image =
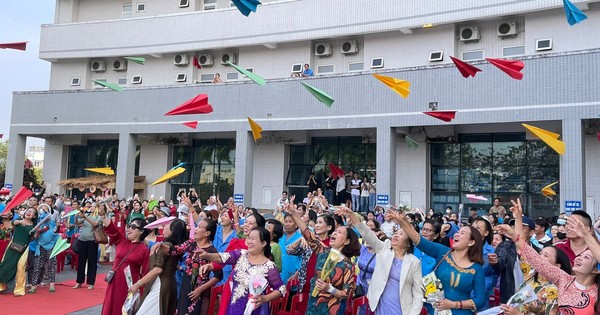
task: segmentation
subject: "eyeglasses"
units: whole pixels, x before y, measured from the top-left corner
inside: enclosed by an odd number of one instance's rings
[[[422,228],[421,231],[426,233],[430,233],[435,231],[432,229],[426,228]]]
[[[143,230],[141,227],[136,225],[131,224],[127,226],[127,228],[132,229],[136,229]]]

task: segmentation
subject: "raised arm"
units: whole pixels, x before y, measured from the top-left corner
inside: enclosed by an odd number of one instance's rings
[[[600,245],[597,238],[595,236],[577,217],[578,216],[568,216],[567,219],[567,229],[575,233],[579,237],[584,239],[589,249],[592,253],[594,257],[597,261],[600,261]]]
[[[345,216],[359,232],[362,237],[367,244],[367,245],[371,246],[376,253],[380,253],[385,248],[384,244],[368,226],[361,219],[360,215],[355,213],[350,209],[344,206],[336,207],[335,214]]]
[[[300,214],[296,211],[294,203],[295,197],[296,196],[292,196],[289,203],[287,207],[284,208],[287,214],[291,216],[294,220],[300,230],[308,245],[314,252],[319,253],[323,252],[325,248],[324,244],[320,242],[313,232],[307,226],[300,216]]]

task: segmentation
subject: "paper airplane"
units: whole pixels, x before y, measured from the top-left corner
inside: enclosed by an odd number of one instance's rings
[[[192,129],[196,129],[198,124],[198,121],[192,121],[188,122],[185,122],[182,124]]]
[[[262,138],[262,134],[261,133],[263,130],[263,128],[253,120],[249,117],[247,117],[255,142],[259,139]]]
[[[147,208],[149,211],[153,211],[154,207],[158,207],[159,205],[158,201],[156,200],[152,200],[148,202]]]
[[[471,201],[487,201],[488,199],[483,196],[479,196],[474,194],[466,194],[466,197]]]
[[[373,76],[393,90],[404,98],[409,97],[407,96],[411,93],[409,89],[411,84],[408,81],[386,76],[376,74],[372,74]]]
[[[165,217],[157,220],[149,224],[144,227],[146,229],[150,229],[159,228],[169,224],[174,220],[177,218],[175,217],[171,216],[169,217]]]
[[[300,82],[311,94],[321,102],[326,105],[326,106],[331,107],[335,100],[329,95],[325,92],[310,85],[303,82]]]
[[[132,61],[141,65],[143,65],[145,61],[145,58],[141,57],[124,57],[124,59]]]
[[[174,115],[200,114],[205,114],[213,112],[213,108],[208,102],[208,95],[204,94],[200,94],[195,97],[182,104],[175,108],[165,114],[165,116]]]
[[[115,173],[113,169],[109,167],[104,167],[100,168],[85,168],[83,169],[92,172],[108,175],[114,175]]]
[[[524,63],[518,60],[508,60],[500,59],[486,58],[486,60],[507,74],[514,79],[519,80],[523,79],[523,73],[519,72],[525,67]]]
[[[194,209],[190,209],[190,212],[188,216],[189,223],[190,229],[189,235],[189,239],[194,240],[195,238],[195,229],[196,229],[195,225],[194,218],[191,212]]]
[[[248,16],[252,12],[256,12],[258,4],[262,4],[257,0],[232,0],[232,2],[238,9],[243,15]]]
[[[150,185],[151,186],[158,185],[178,176],[186,171],[186,169],[182,167],[170,170]]]
[[[544,142],[553,149],[560,155],[564,154],[566,150],[565,143],[559,140],[560,135],[540,128],[523,123],[522,125],[529,131]]]
[[[457,58],[450,56],[451,59],[454,63],[461,74],[464,78],[468,78],[469,76],[474,77],[478,73],[476,72],[481,72],[482,70],[463,61]]]
[[[1,214],[5,212],[10,211],[11,209],[16,207],[22,203],[33,195],[33,192],[23,186],[19,190],[14,196],[11,201],[7,204],[5,209],[4,210]]]
[[[73,210],[63,216],[63,220],[65,218],[67,218],[71,216],[79,214],[81,212],[78,210]]]
[[[172,168],[169,170],[173,170],[184,166],[188,164],[187,162],[182,162]]]
[[[551,187],[558,183],[558,181],[553,183],[552,183],[544,187],[541,191],[542,194],[550,199],[552,199],[552,197],[556,195],[556,193]]]
[[[192,62],[194,67],[196,67],[198,69],[202,69],[202,67],[198,61],[198,60],[197,56],[194,56],[193,58],[193,62]]]
[[[415,140],[409,137],[410,136],[405,136],[405,140],[408,147],[412,149],[417,149],[419,147],[419,143]]]
[[[597,138],[598,138],[598,140],[600,141],[600,132],[597,133]],[[1,136],[1,135],[0,136]],[[0,137],[1,138],[1,137]]]
[[[113,90],[118,92],[122,92],[124,90],[122,86],[112,83],[96,80],[91,80],[95,83]]]
[[[62,252],[68,249],[70,246],[66,239],[63,239],[59,237],[58,238],[51,252],[50,259],[54,258],[55,257]]]
[[[588,18],[587,17],[577,6],[576,6],[568,0],[563,0],[563,3],[568,23],[572,26]]]
[[[0,49],[9,49],[20,50],[25,51],[26,49],[27,42],[16,42],[12,43],[0,43]]]
[[[335,177],[333,178],[337,178],[345,175],[345,173],[343,169],[332,163],[328,163],[328,165],[332,174]]]
[[[252,80],[254,82],[261,86],[265,86],[267,84],[266,83],[265,79],[264,79],[258,75],[228,61],[227,60],[227,64],[233,67],[240,73],[246,76]]]
[[[422,112],[425,114],[441,120],[446,122],[450,122],[451,120],[455,118],[456,111],[431,111],[429,112]]]

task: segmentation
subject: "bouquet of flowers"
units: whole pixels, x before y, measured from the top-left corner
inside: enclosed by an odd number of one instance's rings
[[[517,292],[508,300],[506,304],[516,308],[522,307],[524,305],[538,300],[538,297],[531,285],[527,285]],[[494,307],[484,311],[477,314],[481,315],[497,315],[503,312],[499,306],[498,307]]]
[[[250,315],[256,308],[253,301],[252,302],[252,297],[260,295],[265,291],[268,285],[267,280],[263,276],[259,275],[251,275],[249,281],[249,299],[247,303],[244,311],[244,315]]]
[[[435,303],[444,299],[444,293],[443,288],[441,282],[437,277],[433,271],[422,278],[422,289],[424,292],[424,302],[434,305]],[[450,315],[453,313],[449,310],[439,310],[435,309],[435,315]]]
[[[323,266],[321,270],[321,273],[319,278],[324,281],[328,278],[331,273],[335,268],[336,264],[340,261],[342,256],[340,252],[332,248],[329,253]],[[315,285],[315,287],[313,290],[312,295],[313,297],[317,297],[319,292]]]

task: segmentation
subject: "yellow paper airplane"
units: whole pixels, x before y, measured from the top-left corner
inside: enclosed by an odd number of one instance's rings
[[[408,97],[410,93],[410,82],[391,77],[376,74],[372,74],[373,76],[393,90],[404,98]]]
[[[566,150],[564,142],[557,139],[561,136],[560,135],[537,127],[526,124],[522,124],[524,127],[544,142],[553,149],[560,155],[564,154]]]
[[[542,194],[547,197],[551,199],[553,198],[551,197],[556,195],[556,193],[551,187],[556,184],[558,183],[558,181],[544,187],[541,191]]]
[[[85,168],[85,170],[92,172],[108,175],[113,175],[116,173],[109,167],[106,167],[102,168]]]
[[[150,185],[151,186],[158,185],[178,176],[186,171],[186,169],[182,167],[181,167],[170,170]]]
[[[253,120],[249,117],[247,117],[255,142],[256,141],[261,138],[262,138],[261,132],[263,131],[263,128]]]

